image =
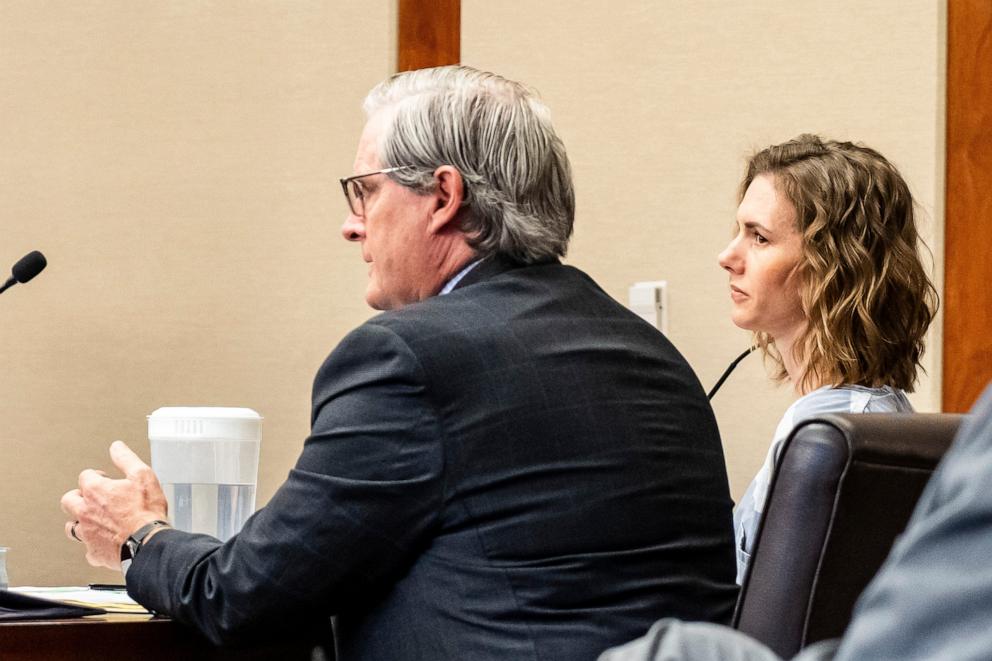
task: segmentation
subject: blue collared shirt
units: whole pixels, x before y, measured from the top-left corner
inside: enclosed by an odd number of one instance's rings
[[[470,263],[462,269],[446,283],[440,291],[438,295],[444,295],[450,293],[462,278],[466,275],[483,260],[481,258]]]

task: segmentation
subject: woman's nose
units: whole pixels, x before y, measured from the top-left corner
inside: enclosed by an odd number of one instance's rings
[[[739,245],[739,240],[735,237],[727,246],[723,251],[718,254],[718,264],[726,271],[734,273],[739,273],[741,269],[742,261],[740,257],[738,249]]]

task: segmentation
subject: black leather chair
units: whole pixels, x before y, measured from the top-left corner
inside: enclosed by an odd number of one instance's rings
[[[830,414],[800,423],[787,440],[770,487],[763,518],[756,535],[749,572],[744,578],[732,625],[762,642],[784,658],[792,657],[804,646],[823,639],[841,636],[849,621],[855,601],[884,561],[897,536],[902,532],[929,477],[951,443],[964,416],[952,414]]]

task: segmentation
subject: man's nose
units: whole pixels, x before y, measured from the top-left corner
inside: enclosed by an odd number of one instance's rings
[[[344,222],[341,229],[342,235],[346,241],[362,241],[365,237],[365,233],[363,219],[357,216],[353,213],[349,213]]]

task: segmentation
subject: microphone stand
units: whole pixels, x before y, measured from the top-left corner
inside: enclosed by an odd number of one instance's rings
[[[12,286],[17,283],[17,279],[11,276],[0,288],[0,293],[2,293]]]

